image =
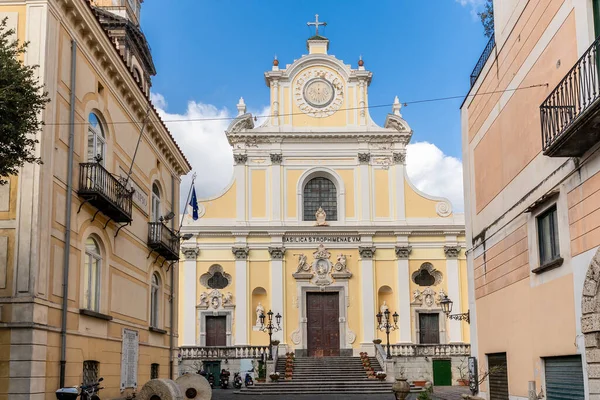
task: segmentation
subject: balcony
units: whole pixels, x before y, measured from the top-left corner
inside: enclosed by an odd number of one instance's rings
[[[600,118],[599,69],[600,61],[598,50],[600,43],[599,37],[576,63],[557,86],[540,106],[543,154],[552,157],[580,157],[600,140]]]
[[[132,197],[133,191],[130,191],[123,185],[98,162],[80,163],[80,175],[78,195],[97,209],[113,221],[123,223],[128,223],[132,221]]]
[[[269,351],[269,346],[246,346],[224,347],[208,347],[182,346],[180,349],[180,354],[179,356],[181,360],[199,360],[222,359],[260,359],[265,355],[268,359]]]
[[[495,46],[495,37],[493,33],[484,50],[472,72],[470,76],[470,86],[473,87],[484,67],[491,54]]]
[[[470,344],[395,344],[390,346],[390,350],[392,357],[421,357],[425,356],[432,357],[449,357],[470,356]]]
[[[179,259],[179,255],[180,241],[179,236],[170,229],[161,221],[157,222],[148,222],[148,245],[152,250],[157,252],[160,256],[164,257],[166,261],[175,261]]]

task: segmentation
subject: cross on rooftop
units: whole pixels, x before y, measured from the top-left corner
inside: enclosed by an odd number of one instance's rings
[[[319,34],[318,32],[319,26],[327,26],[327,23],[325,22],[319,22],[319,16],[317,13],[315,16],[315,22],[307,22],[307,26],[315,26],[316,30],[316,31],[315,35],[318,36]]]

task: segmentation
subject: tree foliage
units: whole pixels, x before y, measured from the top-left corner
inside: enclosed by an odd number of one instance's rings
[[[41,164],[41,160],[35,156],[35,147],[38,142],[34,137],[40,130],[43,123],[38,117],[48,101],[47,95],[35,74],[36,66],[26,66],[18,59],[23,56],[27,47],[27,43],[20,44],[14,39],[15,31],[7,28],[7,17],[0,22],[0,185],[6,184],[8,176],[18,174],[19,167],[27,163],[36,163]]]
[[[484,6],[484,10],[478,13],[478,15],[484,28],[484,35],[489,38],[494,34],[494,19],[493,0],[487,0]]]

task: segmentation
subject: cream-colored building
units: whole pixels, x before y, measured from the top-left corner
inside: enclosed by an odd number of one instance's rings
[[[259,314],[271,310],[282,315],[281,331],[274,333],[273,338],[280,341],[279,352],[293,351],[299,356],[357,355],[361,350],[373,354],[373,339],[386,337],[377,327],[376,314],[383,309],[399,313],[398,329],[389,336],[397,355],[403,347],[421,344],[462,344],[470,342],[467,323],[445,318],[438,303],[444,293],[454,301],[456,312],[467,311],[467,289],[463,215],[454,213],[448,200],[429,196],[416,189],[407,177],[405,167],[406,149],[413,132],[402,116],[397,98],[382,128],[370,118],[368,89],[373,75],[359,59],[356,69],[328,53],[329,40],[318,35],[307,40],[308,53],[283,68],[276,59],[264,78],[270,94],[270,117],[258,127],[241,98],[237,106],[239,113],[226,132],[233,150],[234,174],[224,190],[213,197],[199,200],[199,220],[186,219],[181,232],[194,234],[194,238],[183,243],[180,280],[179,339],[183,358],[201,357],[213,346],[268,346],[268,335],[260,330]]]
[[[495,34],[472,74],[470,92],[462,107],[462,123],[466,224],[469,271],[472,351],[484,371],[495,365],[506,365],[506,369],[482,385],[481,392],[488,398],[532,399],[531,384],[549,399],[600,399],[600,317],[598,306],[600,223],[600,158],[598,154],[598,116],[599,94],[598,43],[600,2],[596,0],[545,0],[539,1],[495,0],[494,5]]]
[[[40,65],[36,72],[51,98],[40,118],[47,124],[36,137],[39,141],[36,151],[44,164],[27,164],[0,189],[0,399],[56,399],[55,392],[60,386],[75,386],[104,376],[102,398],[117,398],[125,395],[154,376],[168,377],[173,366],[170,348],[176,347],[177,304],[177,281],[178,236],[172,232],[180,227],[177,218],[163,224],[158,217],[178,214],[179,178],[190,170],[190,166],[149,102],[150,77],[155,72],[148,46],[139,27],[140,0],[104,1],[62,0],[12,0],[0,2],[0,19],[8,17],[8,26],[15,29],[17,39],[30,43],[23,60],[27,65]],[[142,122],[148,112],[148,121],[134,159]],[[65,242],[70,248],[65,258]]]

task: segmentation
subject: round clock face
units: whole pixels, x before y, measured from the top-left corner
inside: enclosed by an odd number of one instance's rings
[[[320,108],[325,107],[333,101],[335,93],[335,90],[332,84],[328,81],[324,79],[320,78],[315,78],[306,83],[304,90],[304,98],[307,103],[314,107]]]

